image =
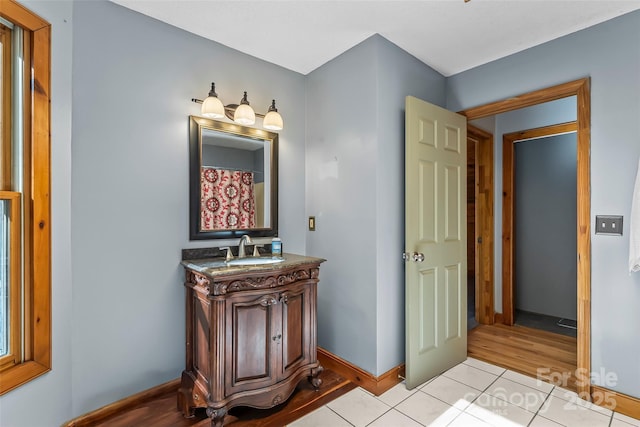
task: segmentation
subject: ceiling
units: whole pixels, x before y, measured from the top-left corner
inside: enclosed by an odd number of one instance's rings
[[[341,0],[337,1],[317,0],[197,0],[112,0],[113,2],[253,56],[303,74],[307,74],[372,35],[378,33],[444,75],[449,76],[596,24],[640,8],[640,1],[584,0],[424,0]]]

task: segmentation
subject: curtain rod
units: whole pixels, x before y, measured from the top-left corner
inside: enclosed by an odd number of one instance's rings
[[[247,172],[263,174],[265,173],[263,171],[253,170],[249,170],[236,168],[232,168],[219,166],[210,166],[204,165],[201,167],[206,168],[210,168],[217,169],[234,171]]]

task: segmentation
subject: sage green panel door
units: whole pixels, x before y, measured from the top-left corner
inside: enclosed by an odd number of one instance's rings
[[[413,97],[406,97],[405,184],[405,240],[406,274],[405,292],[406,298],[406,387],[413,388],[466,359],[467,349],[467,319],[466,202],[466,118],[462,116]]]

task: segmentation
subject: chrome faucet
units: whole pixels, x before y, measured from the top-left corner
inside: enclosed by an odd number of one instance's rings
[[[252,241],[249,235],[243,235],[240,239],[239,243],[238,256],[239,258],[243,258],[246,257],[245,246],[247,244],[252,244]]]

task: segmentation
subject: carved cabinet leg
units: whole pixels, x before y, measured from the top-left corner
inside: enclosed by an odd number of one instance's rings
[[[320,365],[317,366],[319,367],[311,369],[311,376],[308,377],[309,381],[315,389],[317,391],[318,391],[322,383],[322,379],[319,378],[319,375],[323,372],[324,368]]]
[[[211,420],[211,427],[223,427],[224,419],[227,413],[227,409],[223,407],[223,408],[216,409],[209,407],[206,410],[207,415]]]
[[[195,408],[191,407],[188,400],[185,396],[182,389],[178,391],[177,407],[178,411],[182,412],[183,416],[186,418],[193,418],[195,415]]]
[[[194,382],[192,377],[187,373],[183,371],[182,376],[181,382],[181,386],[178,391],[177,405],[179,412],[180,410],[185,418],[191,418],[195,416],[195,407],[194,403],[192,399],[192,391],[194,387]]]

